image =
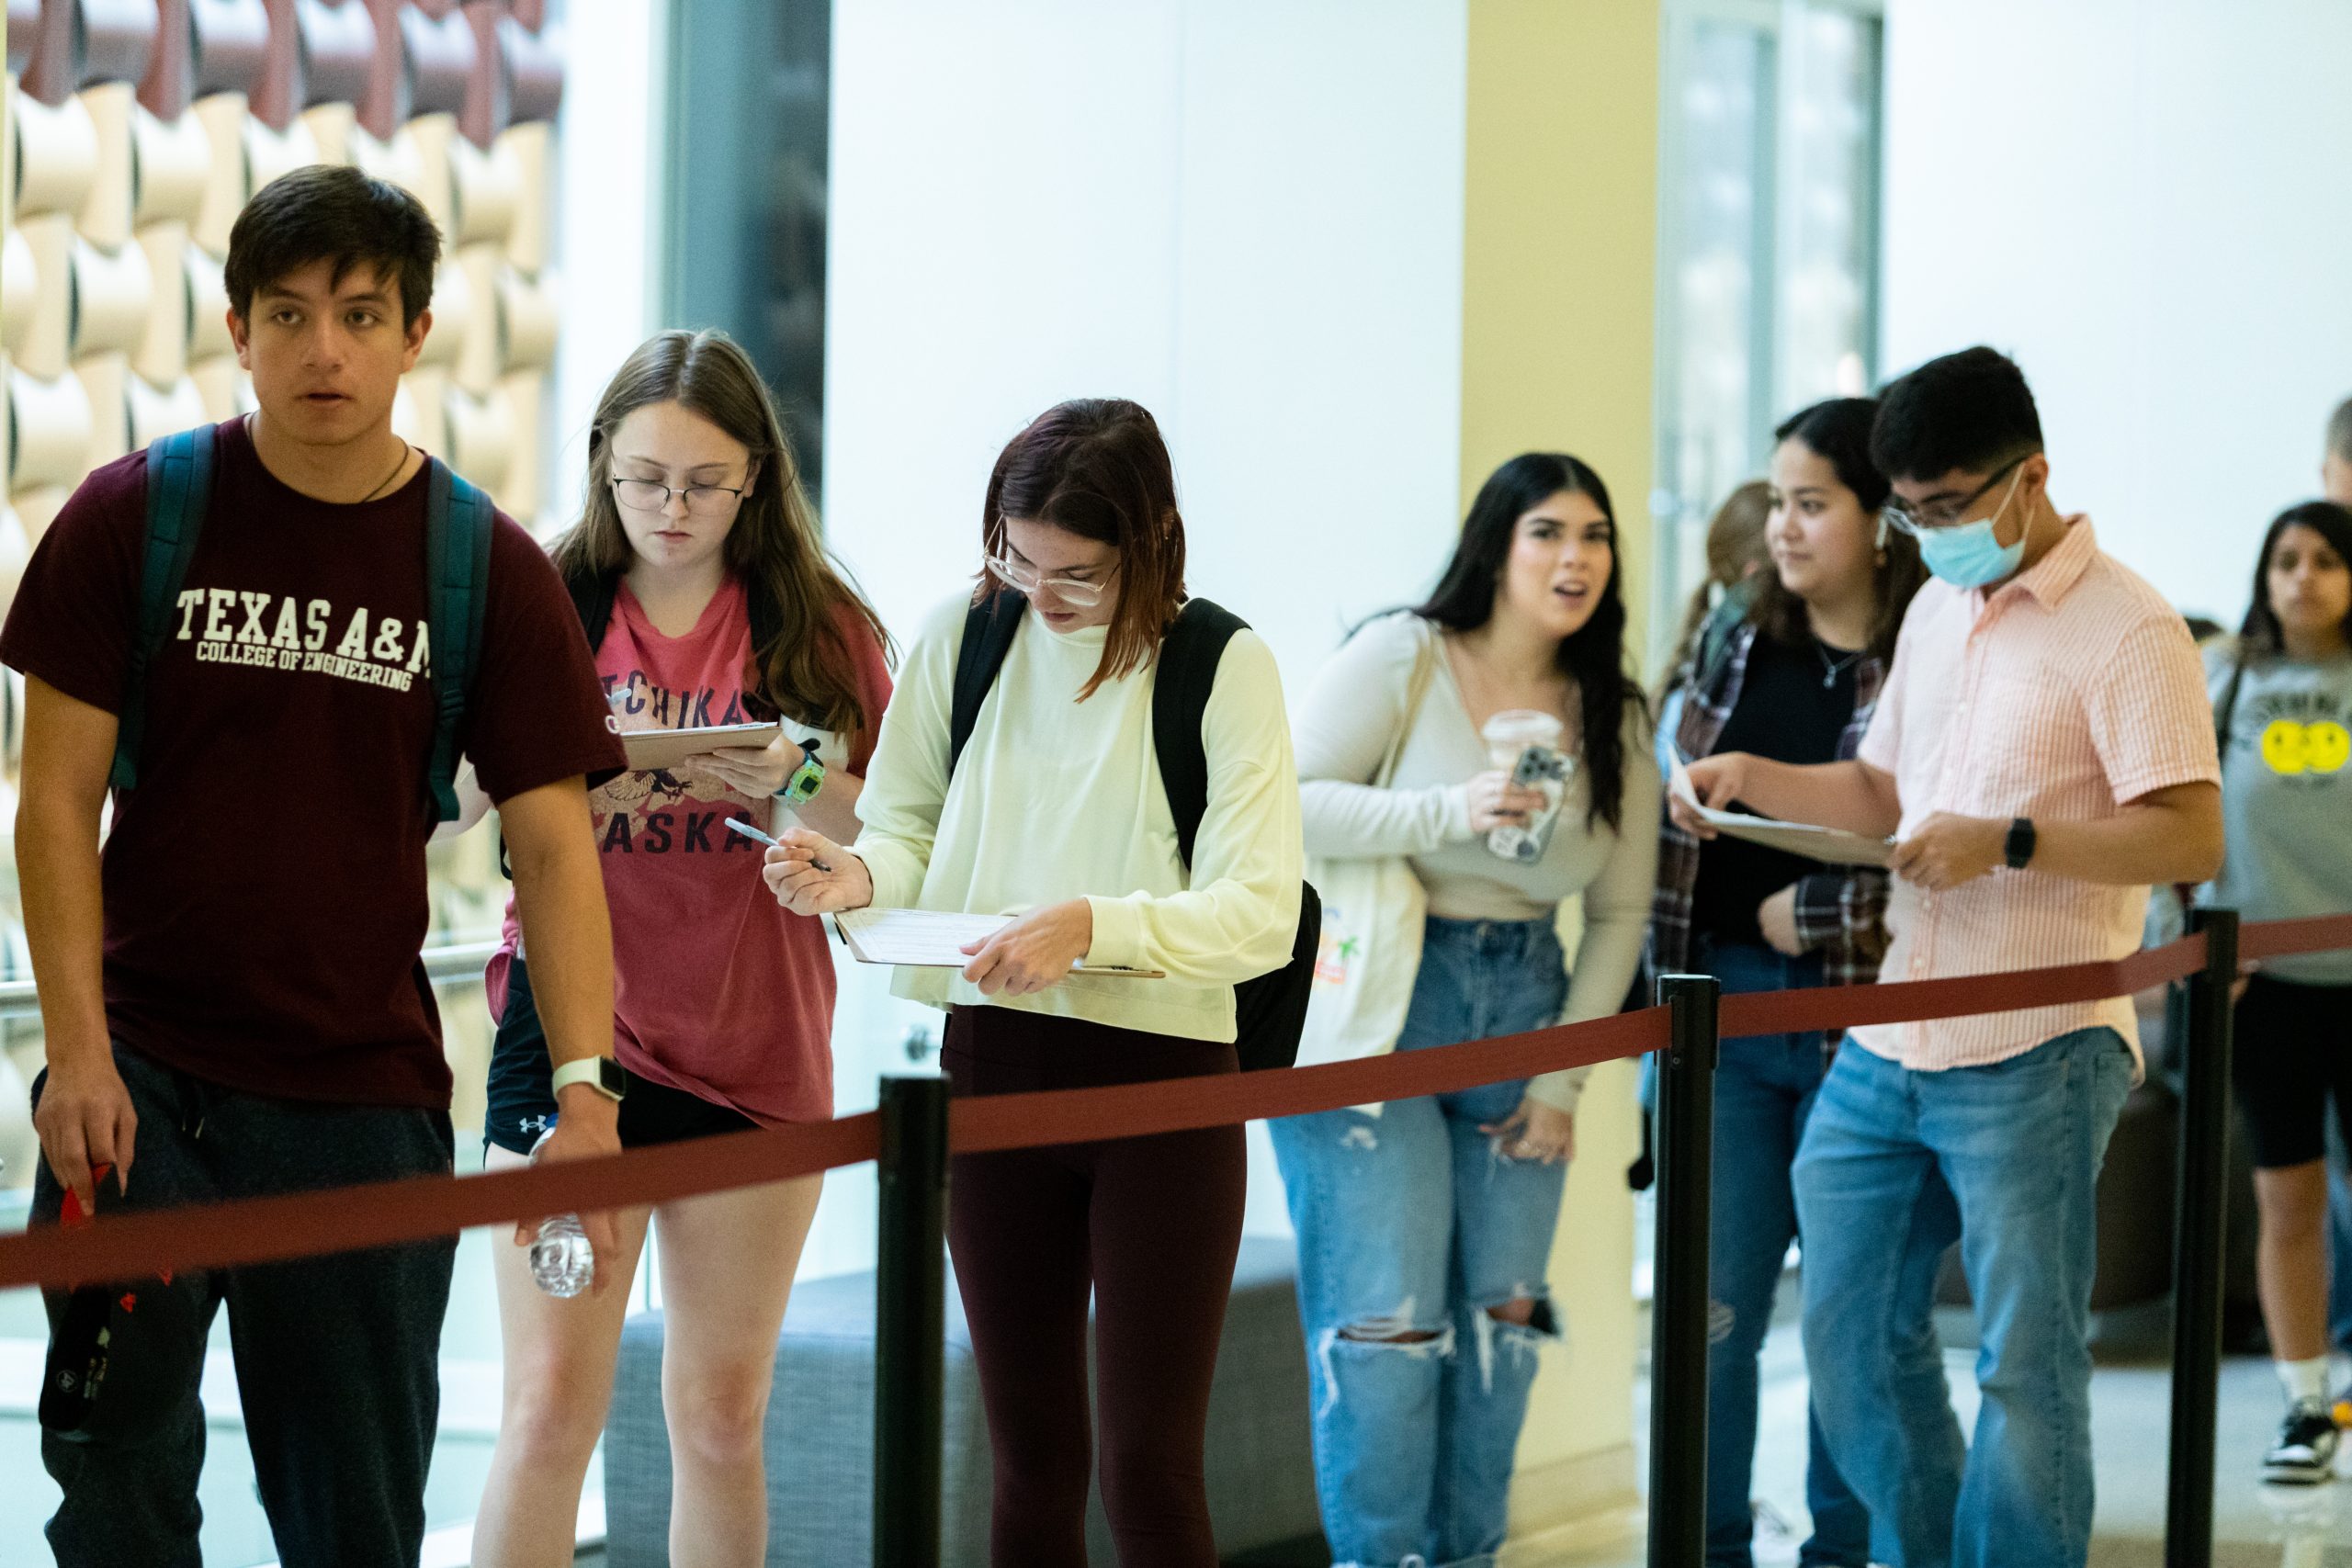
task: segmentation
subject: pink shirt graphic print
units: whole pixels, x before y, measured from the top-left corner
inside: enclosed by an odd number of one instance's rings
[[[616,1052],[629,1073],[731,1107],[765,1124],[825,1119],[832,1113],[831,1030],[836,976],[821,922],[784,911],[763,884],[762,846],[724,827],[730,817],[773,831],[773,802],[749,797],[707,774],[685,768],[623,773],[589,795],[614,931]],[[752,659],[747,601],[741,582],[729,577],[690,630],[673,637],[657,629],[623,582],[595,661],[615,719],[624,732],[752,722],[743,692]],[[788,738],[817,740],[827,769],[862,776],[891,688],[881,649],[859,617],[841,615],[835,632],[853,667],[865,715],[865,733],[844,738],[784,719]],[[503,1002],[503,964],[493,967],[493,1003]],[[506,944],[518,940],[510,909]]]

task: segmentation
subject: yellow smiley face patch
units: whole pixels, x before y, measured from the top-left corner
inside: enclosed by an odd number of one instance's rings
[[[2262,733],[2260,747],[2265,763],[2276,773],[2290,776],[2309,773],[2335,774],[2352,760],[2352,733],[2343,725],[2331,721],[2306,724],[2285,718],[2273,721]]]

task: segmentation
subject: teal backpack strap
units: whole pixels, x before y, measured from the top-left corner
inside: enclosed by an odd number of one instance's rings
[[[487,598],[487,577],[495,512],[486,495],[435,458],[428,458],[427,522],[427,579],[431,676],[435,704],[435,731],[428,777],[429,794],[439,822],[454,821],[460,815],[455,783],[458,756],[458,729],[480,660]]]
[[[172,616],[204,523],[212,486],[215,430],[208,424],[157,439],[146,451],[146,543],[141,570],[140,607],[128,662],[110,782],[115,790],[135,789],[146,714],[146,687],[150,666],[170,635]]]

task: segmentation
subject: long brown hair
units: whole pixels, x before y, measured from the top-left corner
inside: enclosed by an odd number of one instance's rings
[[[863,623],[887,651],[891,645],[878,616],[823,547],[820,529],[766,387],[747,354],[722,332],[668,331],[649,339],[617,369],[600,399],[590,428],[587,489],[582,517],[553,547],[554,561],[568,581],[607,579],[625,570],[633,556],[612,489],[612,436],[630,413],[642,407],[674,401],[717,426],[748,450],[753,473],[722,547],[725,565],[744,585],[755,626],[765,621],[775,629],[754,646],[744,685],[752,703],[815,728],[854,737],[879,722],[880,715],[866,713],[856,688],[855,661],[843,639],[845,624]]]
[[[1776,442],[1794,441],[1832,465],[1839,482],[1854,493],[1865,520],[1879,529],[1872,574],[1874,613],[1865,652],[1883,660],[1890,660],[1910,601],[1928,578],[1916,542],[1879,519],[1892,488],[1871,459],[1868,440],[1879,405],[1873,399],[1838,398],[1816,403],[1792,416],[1775,430]],[[1781,582],[1777,570],[1769,566],[1759,572],[1748,616],[1765,635],[1784,645],[1804,644],[1812,636],[1806,603]]]
[[[1004,447],[992,469],[984,501],[982,542],[989,558],[1003,552],[1007,519],[1042,522],[1118,550],[1118,599],[1097,670],[1077,697],[1083,702],[1105,681],[1120,679],[1148,663],[1184,600],[1185,541],[1169,454],[1153,416],[1139,404],[1120,399],[1079,399],[1059,403],[1036,418]],[[974,597],[977,604],[1004,591],[984,569]]]

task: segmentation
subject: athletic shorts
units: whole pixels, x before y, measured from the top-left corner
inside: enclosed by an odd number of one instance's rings
[[[2233,1076],[2252,1145],[2253,1162],[2258,1168],[2281,1168],[2320,1161],[2325,1155],[2324,1118],[2332,1097],[2338,1123],[2352,1143],[2352,987],[2296,984],[2255,975],[2235,1009]]]
[[[556,1119],[557,1106],[551,1085],[552,1067],[523,957],[514,957],[509,972],[506,1006],[495,1033],[487,1078],[484,1143],[525,1156]],[[619,1110],[618,1133],[623,1148],[641,1147],[756,1128],[760,1124],[740,1111],[682,1090],[632,1076]]]

